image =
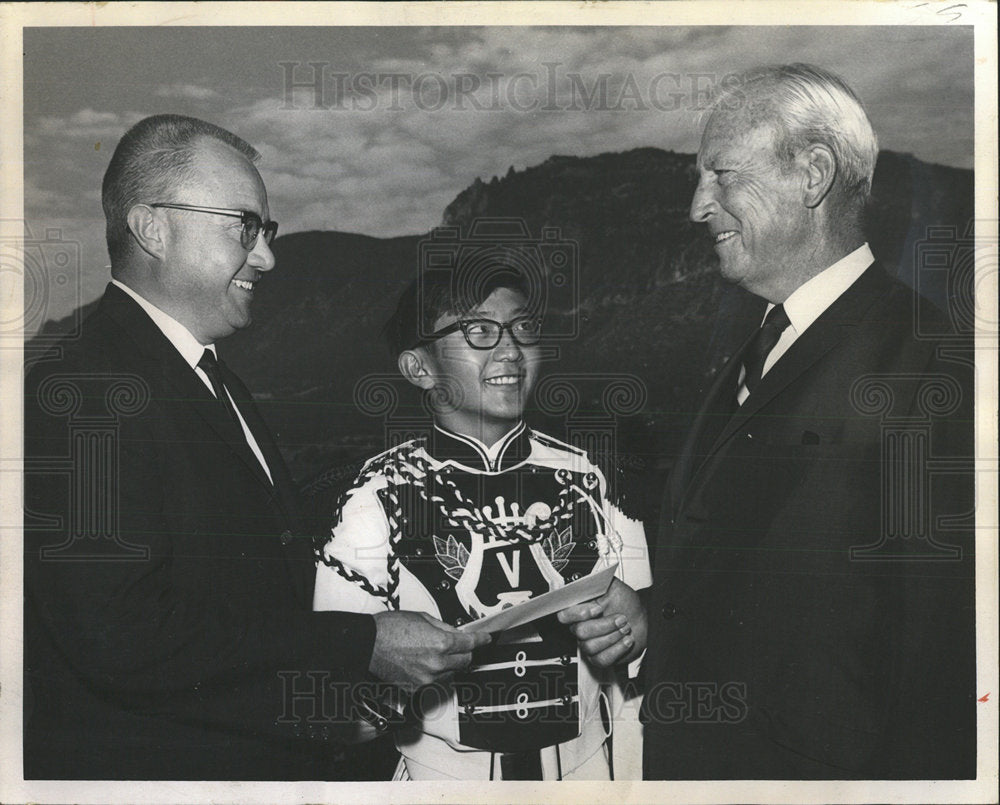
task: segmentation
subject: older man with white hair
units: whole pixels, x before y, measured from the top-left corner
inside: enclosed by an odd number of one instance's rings
[[[707,225],[724,277],[767,302],[761,326],[716,377],[671,474],[654,559],[654,583],[643,599],[622,586],[611,591],[598,615],[565,611],[586,651],[606,662],[632,658],[640,646],[626,644],[607,625],[618,613],[649,627],[644,662],[644,777],[655,779],[969,778],[975,776],[975,675],[971,351],[961,338],[941,338],[955,328],[876,262],[865,238],[863,221],[879,146],[860,100],[842,79],[818,67],[797,64],[751,70],[714,98],[701,141],[691,219]]]

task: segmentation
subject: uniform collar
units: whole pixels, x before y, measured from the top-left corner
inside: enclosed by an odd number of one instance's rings
[[[457,463],[475,471],[502,472],[524,461],[530,453],[529,430],[522,421],[490,448],[476,438],[451,431],[435,424],[428,445],[428,451],[433,458],[440,461]]]

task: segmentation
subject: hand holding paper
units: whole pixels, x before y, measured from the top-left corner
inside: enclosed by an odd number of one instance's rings
[[[558,613],[558,621],[568,625],[579,643],[581,651],[588,661],[600,667],[608,667],[635,659],[646,647],[647,625],[646,612],[635,590],[615,578],[605,594],[596,600],[567,607]]]
[[[460,628],[465,631],[497,633],[522,625],[581,603],[598,598],[608,590],[618,566],[617,564],[566,585],[560,588],[530,599],[521,604],[503,610],[495,614],[469,623]]]

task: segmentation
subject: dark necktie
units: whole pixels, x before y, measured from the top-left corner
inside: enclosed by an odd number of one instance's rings
[[[204,371],[211,384],[219,403],[225,412],[227,417],[235,423],[238,433],[245,439],[243,427],[224,385],[218,361],[211,350],[205,349],[201,358],[198,363],[198,367]]]
[[[782,305],[776,305],[768,314],[764,322],[749,345],[744,353],[743,360],[745,370],[744,385],[751,394],[760,381],[766,359],[784,331],[789,326],[790,321]]]

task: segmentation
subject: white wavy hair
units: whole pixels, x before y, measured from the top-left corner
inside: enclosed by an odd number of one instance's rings
[[[868,201],[878,152],[877,137],[860,100],[843,79],[831,72],[813,65],[797,63],[788,65],[770,65],[753,68],[723,83],[705,113],[743,111],[752,126],[771,125],[776,129],[775,145],[779,158],[787,163],[805,146],[819,142],[829,147],[835,156],[842,191],[847,198],[863,204]]]

